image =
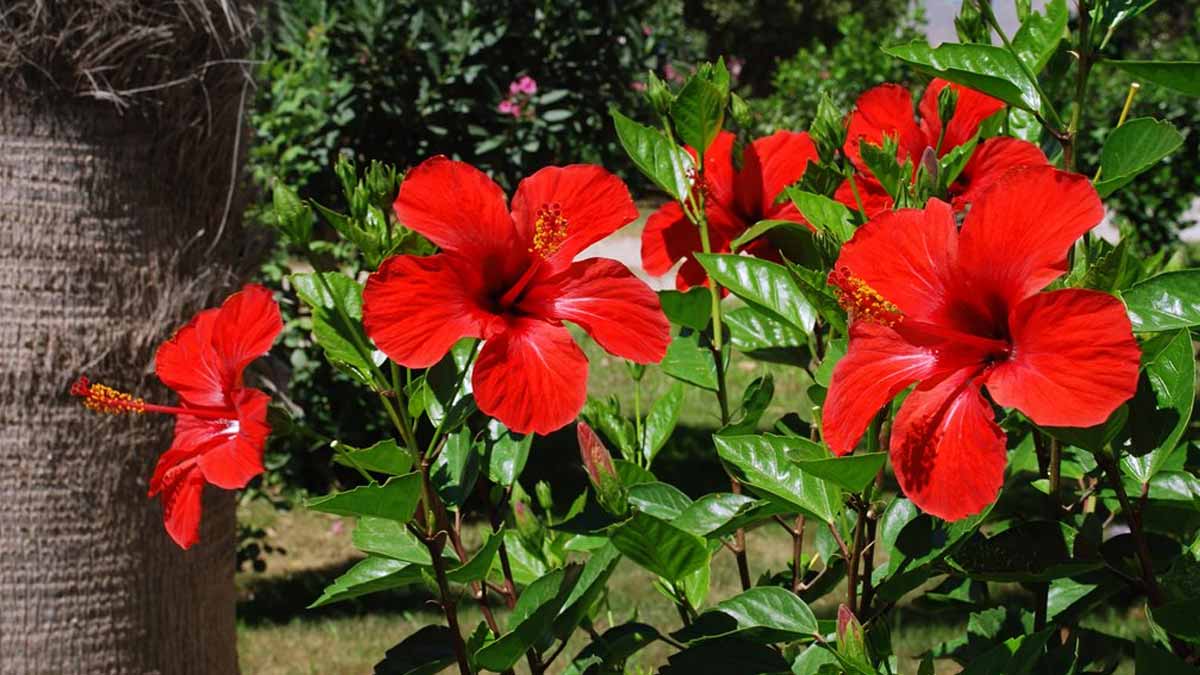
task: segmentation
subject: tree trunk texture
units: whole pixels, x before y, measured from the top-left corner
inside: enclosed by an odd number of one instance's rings
[[[185,157],[179,135],[164,122],[119,112],[113,105],[80,98],[41,103],[6,99],[0,91],[0,674],[38,673],[236,673],[234,561],[235,495],[209,487],[205,492],[201,542],[185,553],[164,532],[159,501],[147,499],[148,480],[157,457],[170,446],[173,420],[163,415],[107,417],[85,410],[67,391],[78,374],[154,401],[175,404],[174,397],[152,377],[154,348],[195,311],[237,285],[238,243],[215,246],[232,238],[225,225],[226,192],[200,186],[228,185],[238,116],[223,115],[214,120],[204,152]]]

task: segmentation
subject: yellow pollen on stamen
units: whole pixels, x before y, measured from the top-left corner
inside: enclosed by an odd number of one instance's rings
[[[898,307],[885,298],[862,279],[852,275],[847,267],[843,266],[830,272],[827,282],[834,287],[839,304],[856,319],[889,327],[893,327],[901,320],[903,315]]]
[[[558,251],[568,236],[568,221],[562,214],[560,205],[556,203],[550,203],[539,208],[536,213],[532,246],[530,250],[544,259],[548,259]]]
[[[141,414],[145,412],[145,401],[141,399],[99,383],[90,383],[87,377],[82,376],[72,385],[71,394],[83,399],[83,405],[90,410],[99,413],[117,415],[127,413]]]

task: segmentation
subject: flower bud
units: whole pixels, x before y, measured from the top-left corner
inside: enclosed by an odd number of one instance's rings
[[[311,239],[315,218],[312,209],[299,198],[295,191],[280,182],[276,182],[273,191],[273,204],[276,228],[295,245],[306,246]]]
[[[938,113],[943,129],[947,128],[954,115],[958,99],[958,90],[947,84],[938,94]]]
[[[742,128],[749,128],[752,123],[751,111],[749,106],[746,101],[736,94],[730,94],[730,112],[732,117],[737,125]]]
[[[837,622],[837,652],[844,659],[852,663],[870,664],[866,651],[865,638],[863,628],[855,615],[845,604],[841,604],[838,609]]]
[[[543,480],[535,484],[535,494],[539,505],[542,510],[548,512],[552,512],[554,504],[551,491],[551,487],[549,483]]]
[[[594,431],[584,421],[577,424],[577,435],[584,467],[596,492],[599,503],[607,511],[619,515],[625,512],[627,505],[625,492],[610,454]]]
[[[664,81],[659,78],[653,71],[649,71],[648,74],[646,96],[652,106],[659,115],[664,116],[669,114],[674,100],[674,96]]]

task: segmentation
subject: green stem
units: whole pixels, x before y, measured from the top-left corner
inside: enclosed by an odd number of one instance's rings
[[[984,17],[991,27],[999,36],[1004,45],[1012,55],[1037,92],[1042,105],[1049,114],[1055,127],[1061,127],[1063,122],[1061,117],[1050,101],[1041,86],[1036,75],[1020,57],[1013,46],[1009,38],[998,21],[991,7],[990,0],[985,0],[979,3]]]
[[[1086,0],[1079,0],[1079,43],[1076,81],[1075,100],[1070,123],[1067,132],[1068,139],[1064,145],[1064,166],[1069,171],[1075,171],[1078,157],[1078,143],[1082,120],[1082,111],[1086,97],[1088,81],[1092,64],[1091,58],[1090,15]]]
[[[642,450],[645,446],[645,439],[643,433],[643,426],[641,414],[641,391],[640,380],[635,379],[634,384],[634,398],[635,438],[637,439],[636,456],[640,465],[643,461],[648,462],[648,457],[644,457]]]
[[[857,208],[863,220],[865,221],[869,219],[866,213],[865,208],[858,189],[853,171],[848,177]]]

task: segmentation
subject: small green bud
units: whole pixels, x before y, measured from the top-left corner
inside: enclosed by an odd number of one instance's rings
[[[956,108],[959,94],[957,89],[951,85],[947,84],[938,94],[938,113],[943,129],[947,128],[954,115]]]
[[[618,475],[610,453],[596,434],[586,423],[580,422],[577,426],[577,437],[580,447],[582,460],[590,481],[596,492],[599,503],[606,510],[617,515],[623,515],[627,509],[627,501],[625,491]]]
[[[538,503],[541,509],[547,512],[551,512],[554,504],[552,496],[551,487],[548,482],[543,480],[535,484],[535,492]]]
[[[280,232],[294,244],[302,246],[307,245],[311,239],[315,218],[311,208],[300,199],[296,192],[287,186],[277,181],[273,189],[273,205],[276,225]]]
[[[730,94],[730,113],[736,124],[742,128],[749,128],[752,123],[752,117],[750,108],[746,101],[736,94]]]
[[[653,71],[649,71],[648,74],[646,96],[657,114],[664,116],[669,114],[675,98],[666,83],[656,76]]]
[[[339,154],[334,170],[342,186],[343,192],[349,201],[353,193],[358,182],[356,165],[353,159],[347,153]]]
[[[646,365],[640,364],[630,361],[624,361],[631,379],[639,383],[644,377],[646,370]]]

